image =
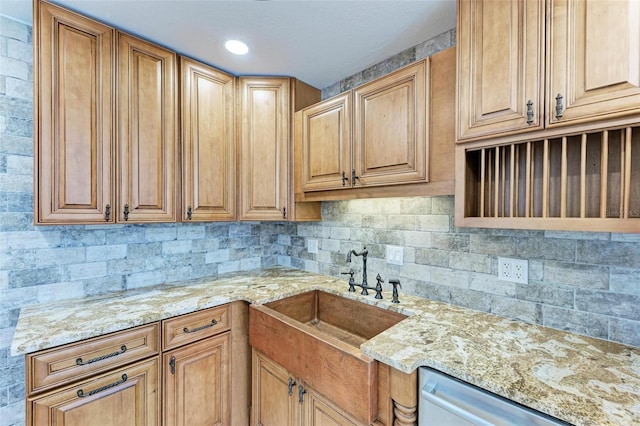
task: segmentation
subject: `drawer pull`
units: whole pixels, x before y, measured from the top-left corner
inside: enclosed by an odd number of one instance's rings
[[[108,354],[88,360],[89,361],[83,361],[81,357],[76,359],[76,364],[79,366],[86,365],[99,361],[116,356],[120,355],[126,352],[127,348],[126,345],[122,345],[120,351]]]
[[[116,382],[96,389],[88,392],[86,395],[81,388],[77,392],[77,396],[81,398],[93,395],[103,391],[111,388],[117,386],[126,382],[128,378],[126,374],[122,374],[121,378],[123,378],[121,380]]]
[[[217,322],[214,318],[211,322],[211,323],[192,329],[187,328],[189,327],[184,327],[183,330],[186,333],[191,333],[195,332],[212,327],[216,325],[218,323]]]

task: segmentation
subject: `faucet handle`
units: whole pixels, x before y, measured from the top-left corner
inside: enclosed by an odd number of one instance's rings
[[[377,280],[376,287],[375,286],[376,293],[375,298],[378,299],[383,299],[382,292],[382,283],[384,283],[384,281],[381,277],[380,274],[377,274],[376,279]]]
[[[354,273],[355,273],[353,269],[352,268],[347,272],[343,272],[340,274],[345,275],[350,275],[349,282],[349,292],[355,292],[355,286]]]
[[[393,287],[392,299],[392,303],[399,303],[398,294],[398,287],[402,287],[401,286],[399,279],[389,279],[389,285],[390,283]]]

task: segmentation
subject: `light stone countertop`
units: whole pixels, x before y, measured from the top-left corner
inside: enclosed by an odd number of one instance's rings
[[[390,304],[390,291],[385,291],[383,300],[348,292],[347,282],[331,277],[285,268],[274,268],[265,270],[231,274],[174,285],[163,285],[109,294],[90,298],[26,307],[21,310],[11,349],[13,355],[24,354],[239,300],[261,304],[311,290],[318,289],[403,313],[409,317],[363,344],[360,350],[366,355],[408,373],[421,366],[428,366],[575,425],[640,425],[640,349],[507,319],[489,314],[400,293],[400,304]]]

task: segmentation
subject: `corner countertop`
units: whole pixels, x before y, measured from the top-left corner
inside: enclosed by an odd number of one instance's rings
[[[507,319],[489,314],[417,297],[400,294],[400,305],[349,292],[346,282],[332,277],[286,268],[273,268],[249,272],[229,274],[211,278],[112,293],[96,297],[27,307],[21,310],[11,349],[13,355],[25,354],[239,300],[255,304],[261,304],[311,290],[322,290],[405,314],[410,317],[362,344],[362,353],[407,373],[421,366],[428,366],[575,425],[640,425],[640,349],[619,344]]]

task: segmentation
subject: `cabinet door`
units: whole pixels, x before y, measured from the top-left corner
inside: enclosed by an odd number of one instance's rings
[[[235,125],[234,110],[235,80],[232,76],[195,61],[181,57],[181,116],[183,183],[182,212],[183,220],[204,221],[233,220],[235,216]]]
[[[549,125],[571,124],[587,120],[595,120],[640,113],[640,21],[640,4],[634,0],[603,1],[599,0],[552,0],[547,35],[548,50],[550,54],[548,68],[547,113]],[[558,112],[556,98],[562,96]]]
[[[544,62],[544,0],[514,0],[502,1],[458,0],[457,47],[458,51],[457,140],[462,141],[489,137],[507,133],[541,129],[543,125],[543,106],[542,101]]]
[[[337,407],[330,401],[321,394],[308,386],[304,385],[306,392],[304,396],[304,400],[303,413],[302,417],[304,426],[356,426],[364,424],[359,422],[347,413]]]
[[[230,386],[230,371],[229,367],[230,349],[230,333],[220,335],[197,342],[164,354],[163,359],[164,379],[163,398],[164,426],[197,426],[228,425],[230,419],[229,400]]]
[[[123,426],[160,425],[160,398],[158,357],[153,358],[80,383],[36,399],[27,400],[28,425],[38,426],[42,425],[73,426],[99,425],[104,426]]]
[[[118,222],[171,222],[176,220],[176,165],[178,141],[177,126],[177,103],[176,58],[174,53],[150,43],[119,32],[118,135],[118,159],[119,197]]]
[[[351,122],[352,118],[351,103],[352,93],[348,92],[315,105],[302,111],[302,189],[306,191],[339,189],[351,187],[351,153],[352,143]]]
[[[376,185],[385,185],[423,182],[427,182],[427,137],[428,131],[427,127],[428,59],[426,59],[391,74],[354,90],[355,113],[354,126],[354,167],[357,178],[353,183],[353,187]]]
[[[35,101],[37,114],[36,127],[36,183],[35,187],[36,207],[35,223],[81,223],[114,222],[114,215],[110,213],[114,202],[112,187],[113,138],[112,131],[114,41],[114,29],[47,3],[35,2],[36,11],[34,28],[35,64]]]
[[[290,139],[290,80],[286,78],[239,78],[240,96],[241,131],[239,148],[240,186],[240,210],[239,219],[244,220],[282,220],[287,218],[286,211],[288,204],[289,151]]]
[[[252,374],[253,379],[252,392],[252,419],[251,424],[255,426],[291,426],[300,424],[299,404],[297,395],[298,385],[294,377],[284,368],[257,351],[253,351]]]

